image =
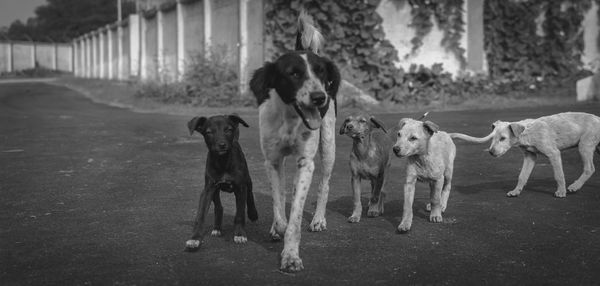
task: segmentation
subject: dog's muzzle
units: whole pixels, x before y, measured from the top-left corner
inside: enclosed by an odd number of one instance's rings
[[[295,100],[292,104],[297,114],[301,117],[302,121],[307,128],[311,130],[316,130],[321,127],[322,119],[321,114],[319,108],[325,108],[329,103],[329,99],[325,93],[319,92],[315,92],[310,94],[310,99],[313,106],[307,106]]]

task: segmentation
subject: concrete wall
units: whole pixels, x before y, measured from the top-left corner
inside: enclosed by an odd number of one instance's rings
[[[184,60],[196,56],[198,56],[204,52],[205,41],[204,40],[204,5],[202,1],[199,1],[185,6],[183,10],[183,17],[182,22],[185,23],[183,35],[182,35],[184,51]]]
[[[407,70],[411,64],[420,64],[429,67],[437,63],[442,63],[444,69],[454,74],[461,70],[460,62],[453,53],[447,51],[440,44],[443,34],[434,20],[431,32],[424,37],[422,46],[414,53],[412,53],[413,45],[411,41],[415,34],[415,29],[409,27],[411,20],[411,8],[407,1],[382,0],[376,11],[383,19],[382,26],[386,37],[396,49],[400,59],[396,65]],[[461,42],[461,47],[466,47],[466,36],[463,35]],[[481,6],[484,1],[479,1]],[[474,0],[468,0],[464,2],[469,2]]]
[[[238,61],[238,46],[240,30],[240,19],[239,0],[220,0],[218,1],[213,1],[211,15],[213,31],[210,44],[214,52],[220,52],[225,56],[228,63],[230,63],[233,68],[236,68]]]
[[[73,61],[74,57],[73,52],[73,47],[69,45],[57,45],[56,48],[56,69],[60,71],[65,71],[72,72],[74,68],[73,65]]]
[[[12,64],[11,47],[11,43],[5,42],[0,42],[0,74],[4,72],[8,72],[12,71]]]
[[[598,24],[599,19],[597,17],[597,13],[599,8],[595,1],[592,1],[592,7],[586,14],[582,25],[584,29],[584,51],[582,57],[582,62],[588,66],[592,70],[596,72],[600,69],[600,53],[598,45],[599,41],[600,30]]]
[[[33,68],[35,67],[35,57],[34,46],[30,43],[14,43],[12,52],[13,54],[13,70],[21,70]]]
[[[177,11],[175,9],[168,11],[159,11],[157,19],[158,21],[158,40],[159,48],[158,46],[159,60],[159,73],[161,81],[168,82],[174,81],[177,77],[178,68],[177,63]]]
[[[130,78],[131,65],[130,64],[131,60],[130,39],[130,28],[128,25],[121,28],[122,32],[121,43],[122,44],[121,51],[121,58],[122,58],[120,74],[119,78],[125,80]]]
[[[158,38],[158,32],[157,17],[155,16],[151,18],[142,19],[143,24],[144,23],[142,31],[144,34],[144,48],[142,48],[142,80],[158,80],[158,48],[157,44]]]

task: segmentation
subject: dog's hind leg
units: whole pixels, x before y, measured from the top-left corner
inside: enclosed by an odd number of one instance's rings
[[[534,167],[537,156],[537,154],[535,153],[524,150],[522,150],[524,155],[523,164],[518,180],[517,186],[511,191],[506,194],[509,197],[515,197],[519,196],[527,182]]]
[[[287,220],[285,212],[285,187],[284,164],[285,160],[283,156],[279,158],[265,161],[265,166],[269,180],[271,184],[271,188],[273,201],[273,222],[270,231],[270,233],[272,240],[281,240],[287,227]]]
[[[244,229],[245,223],[246,209],[247,195],[248,193],[247,186],[241,186],[240,189],[234,192],[236,201],[236,211],[234,219],[234,243],[247,243],[247,238],[246,233]]]
[[[382,215],[384,211],[383,206],[385,194],[382,191],[385,180],[384,174],[379,174],[377,178],[371,180],[372,195],[369,201],[369,207],[367,213],[367,217],[376,217]]]
[[[326,225],[327,225],[325,216],[329,190],[329,183],[333,169],[335,160],[335,151],[336,147],[335,142],[335,121],[336,121],[334,108],[334,104],[330,104],[329,109],[323,119],[320,131],[320,142],[319,147],[322,164],[322,175],[320,183],[319,182],[316,210],[309,228],[310,231],[321,231],[326,230]]]
[[[213,229],[211,233],[211,236],[219,236],[221,235],[222,225],[223,213],[223,209],[220,198],[220,191],[215,191],[213,195],[213,199],[212,200],[214,204],[214,224]]]
[[[208,210],[211,200],[216,190],[213,186],[209,186],[206,183],[205,188],[201,193],[199,201],[199,205],[194,225],[194,227],[191,239],[186,241],[186,251],[195,251],[199,249],[205,231],[205,227],[204,223]]]
[[[570,192],[575,192],[579,190],[583,185],[593,174],[595,170],[593,162],[594,150],[594,145],[588,144],[581,142],[579,146],[579,150],[583,164],[583,172],[580,177],[566,189]]]
[[[248,218],[253,222],[257,220],[258,220],[258,214],[256,208],[254,199],[252,182],[251,182],[249,178],[249,181],[247,185],[247,210]]]

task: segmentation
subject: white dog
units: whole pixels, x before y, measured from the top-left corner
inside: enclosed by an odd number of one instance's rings
[[[287,271],[299,271],[303,269],[302,261],[299,256],[299,248],[303,210],[315,167],[314,158],[319,149],[322,161],[322,174],[315,213],[309,228],[312,232],[326,230],[325,212],[329,189],[329,182],[335,159],[335,138],[336,96],[340,82],[340,73],[332,61],[317,54],[322,42],[322,37],[312,24],[312,20],[303,12],[300,17],[300,29],[296,44],[297,51],[289,52],[281,56],[274,62],[268,62],[254,73],[250,85],[259,105],[259,124],[261,148],[265,159],[265,166],[272,190],[274,218],[270,232],[272,239],[277,240],[284,236],[284,248],[281,254],[281,269]],[[285,203],[284,161],[287,156],[295,156],[297,169],[294,180],[294,192],[289,221],[286,220]]]
[[[451,187],[454,160],[456,153],[456,148],[450,136],[446,132],[440,131],[438,126],[434,123],[429,121],[424,122],[407,118],[402,118],[399,123],[399,130],[397,134],[397,140],[393,147],[393,152],[399,157],[407,157],[408,161],[406,173],[406,182],[404,186],[404,204],[402,220],[398,227],[398,232],[407,232],[411,229],[413,214],[412,206],[414,199],[415,184],[417,180],[430,183],[430,203],[426,208],[431,211],[429,221],[439,223],[443,221],[442,214],[446,209]]]
[[[548,157],[552,166],[557,185],[557,189],[554,195],[562,198],[566,196],[566,192],[577,192],[595,171],[593,161],[594,150],[600,154],[600,117],[591,114],[579,112],[567,112],[533,119],[527,119],[515,122],[496,121],[492,126],[494,130],[484,138],[477,138],[458,133],[451,133],[451,137],[462,139],[470,142],[481,143],[493,139],[489,151],[492,156],[497,157],[501,156],[513,146],[518,146],[524,154],[524,162],[519,176],[518,183],[514,190],[507,193],[508,197],[516,197],[521,193],[533,169],[538,153]],[[566,189],[565,181],[561,158],[561,150],[578,147],[583,163],[583,172],[580,177]]]

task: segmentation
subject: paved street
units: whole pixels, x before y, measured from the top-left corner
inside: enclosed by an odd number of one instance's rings
[[[184,244],[190,233],[203,178],[206,149],[200,135],[189,136],[186,125],[190,117],[139,113],[94,103],[74,91],[42,82],[0,84],[0,285],[228,285],[333,284],[354,285],[393,284],[518,285],[535,284],[558,285],[589,285],[599,283],[600,272],[600,172],[596,172],[582,190],[563,199],[554,198],[555,185],[550,164],[546,158],[540,158],[527,187],[519,198],[507,198],[504,194],[515,186],[523,157],[517,149],[495,159],[482,150],[489,146],[458,142],[453,187],[443,224],[428,223],[425,208],[429,195],[425,184],[418,184],[414,205],[415,215],[412,231],[407,234],[396,234],[402,211],[403,160],[394,158],[386,191],[385,215],[378,218],[364,218],[357,224],[346,223],[352,209],[348,158],[351,142],[347,137],[337,137],[337,155],[327,212],[328,230],[321,233],[307,232],[316,199],[316,183],[312,187],[305,210],[301,249],[305,270],[294,275],[278,272],[279,255],[284,244],[271,242],[268,234],[272,215],[271,199],[258,141],[257,115],[244,116],[251,128],[241,130],[240,142],[246,154],[254,185],[259,222],[247,224],[248,244],[240,246],[233,243],[234,197],[228,193],[221,196],[225,209],[223,237],[205,237],[205,245],[196,253],[184,253]],[[566,106],[472,111],[432,112],[429,117],[444,130],[483,135],[489,133],[491,123],[498,119],[512,121],[566,111],[582,111],[600,115],[600,103]],[[578,151],[563,151],[565,176],[568,185],[580,175],[582,168]],[[390,127],[404,116],[418,117],[414,114],[377,114]],[[363,207],[367,204],[369,190],[363,183]],[[288,164],[288,182],[292,181],[293,164]],[[595,166],[600,171],[600,157],[596,153]],[[207,221],[212,224],[212,209]]]

